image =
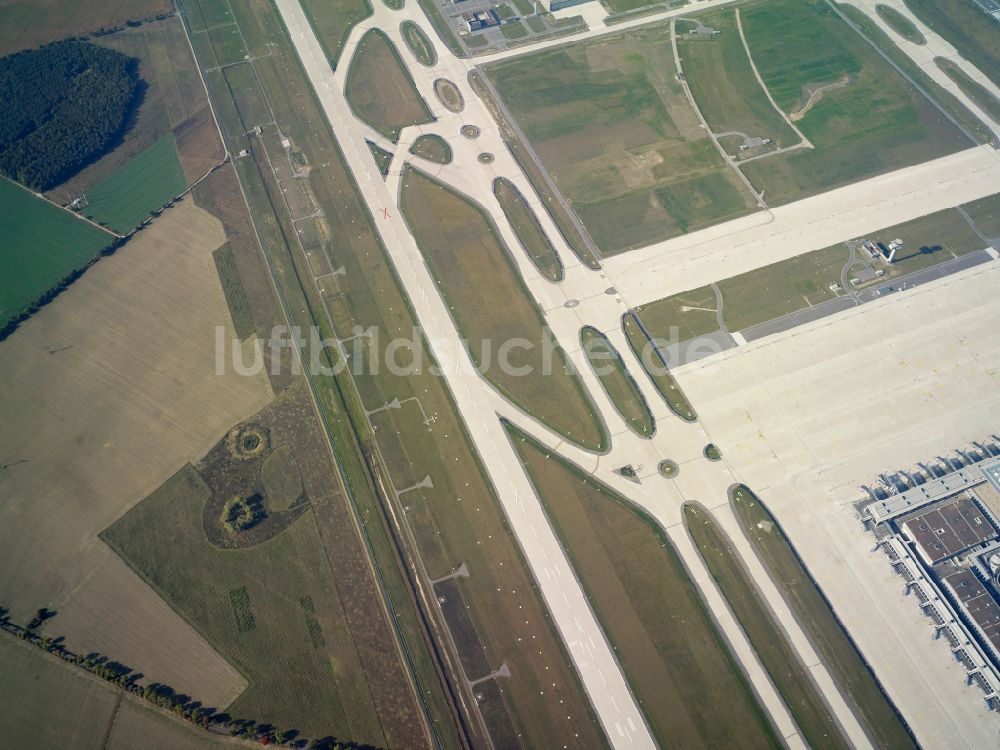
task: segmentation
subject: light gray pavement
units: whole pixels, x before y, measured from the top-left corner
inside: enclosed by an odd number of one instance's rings
[[[689,424],[671,415],[641,368],[621,332],[621,319],[642,283],[620,288],[619,277],[634,282],[624,261],[634,256],[641,263],[656,263],[655,254],[640,250],[623,257],[619,266],[592,273],[575,259],[544,209],[535,212],[566,267],[566,280],[555,285],[542,278],[525,254],[492,195],[491,181],[499,174],[511,180],[536,208],[541,202],[505,148],[494,121],[466,81],[473,63],[455,58],[435,39],[440,59],[435,66],[407,65],[436,119],[435,123],[403,131],[387,181],[378,176],[363,137],[371,131],[352,116],[343,94],[346,64],[333,73],[297,1],[278,0],[277,6],[377,224],[385,244],[451,390],[560,633],[565,640],[603,727],[615,747],[652,747],[653,740],[615,658],[496,415],[505,417],[650,512],[666,528],[765,708],[791,748],[804,746],[793,720],[683,529],[681,511],[684,501],[699,500],[727,525],[726,489],[736,480],[726,462],[708,462],[701,453],[709,438],[699,424]],[[475,200],[490,214],[555,336],[571,358],[612,437],[610,452],[601,456],[572,445],[505,400],[475,372],[446,306],[397,207],[402,163],[410,143],[421,133],[439,133],[453,148],[454,162],[443,166],[412,160],[425,170]],[[589,323],[610,335],[657,417],[657,431],[651,440],[636,436],[618,415],[579,348],[579,329]],[[855,747],[870,747],[870,742],[838,691],[807,637],[746,542],[738,542],[743,558],[804,664],[808,665],[838,721]],[[413,60],[398,31],[399,22],[408,18],[428,31],[418,4],[411,2],[398,12],[375,3],[375,14],[352,30],[344,54],[346,60],[366,30],[378,26],[388,34],[408,62]],[[954,182],[936,198],[949,201],[961,181],[954,173],[972,173],[975,184],[965,192],[985,195],[983,183],[1000,172],[980,173],[1000,167],[980,149],[971,149],[945,165],[928,168],[932,186],[939,169]],[[431,86],[438,77],[450,78],[461,90],[467,107],[456,115],[439,105]],[[790,211],[778,226],[789,242],[796,222],[817,214],[814,206]],[[771,233],[757,215],[739,226],[767,249]],[[664,457],[676,460],[682,469],[674,480],[663,479],[655,468]],[[826,225],[822,246],[847,238],[841,225]],[[612,472],[626,463],[637,468],[641,481],[638,485]],[[464,123],[479,125],[483,133],[473,141],[458,134]],[[715,255],[707,248],[690,262],[692,273]],[[752,268],[762,265],[760,248],[746,252]],[[475,160],[480,151],[492,152],[497,159],[487,166]],[[728,276],[715,266],[710,281]],[[827,198],[826,209],[836,208],[837,200]],[[901,204],[918,202],[912,192]],[[914,178],[897,175],[900,186]],[[613,285],[620,293],[605,293]],[[701,238],[705,244],[719,236]]]
[[[937,211],[1000,192],[1000,158],[994,149],[982,145],[787,204],[603,260],[604,268],[610,280],[633,307],[746,272]]]

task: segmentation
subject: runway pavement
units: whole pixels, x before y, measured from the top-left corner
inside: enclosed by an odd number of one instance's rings
[[[682,524],[682,503],[698,499],[728,528],[734,528],[725,492],[736,479],[727,461],[709,462],[701,453],[709,438],[701,424],[684,422],[671,414],[627,345],[620,318],[643,292],[663,296],[659,279],[643,284],[640,275],[654,275],[659,262],[655,251],[638,251],[595,273],[577,261],[503,143],[495,123],[466,80],[473,63],[455,58],[439,43],[436,66],[416,65],[398,29],[401,21],[410,19],[435,39],[417,3],[409,2],[398,12],[375,2],[373,15],[352,29],[343,54],[347,60],[365,31],[378,26],[394,41],[435,118],[432,124],[403,130],[387,180],[378,176],[364,139],[372,131],[352,116],[343,93],[348,64],[333,72],[297,0],[276,0],[278,8],[372,215],[437,360],[446,366],[444,375],[555,623],[561,633],[610,742],[615,748],[653,747],[655,743],[619,665],[496,415],[503,416],[650,512],[668,532],[769,716],[790,747],[805,747],[792,717],[704,566]],[[489,213],[559,343],[567,351],[612,437],[610,451],[599,455],[569,443],[504,398],[476,373],[448,310],[397,207],[402,165],[410,144],[422,133],[438,133],[453,149],[453,163],[442,166],[420,161],[418,166],[477,202]],[[653,409],[658,428],[651,440],[635,435],[619,416],[579,348],[579,329],[588,323],[607,333]],[[733,540],[803,663],[807,665],[852,745],[861,748],[872,746],[784,599],[745,540]],[[508,177],[528,199],[567,270],[563,283],[551,284],[532,265],[491,193],[495,176]],[[999,175],[1000,164],[973,148],[947,164],[924,167],[930,177],[945,176],[950,183],[933,193],[935,201],[951,200],[944,195],[986,194],[982,183]],[[792,253],[795,222],[815,217],[816,208],[789,206],[780,220],[768,215],[754,216],[739,230],[753,233],[756,262],[768,256],[772,242]],[[722,272],[714,237],[700,233],[705,244],[696,253],[689,248],[686,269],[698,274],[706,261],[717,279],[750,269]],[[458,85],[467,104],[461,114],[450,113],[437,101],[431,84],[442,76]],[[820,247],[845,238],[838,224],[808,230],[813,241],[832,231]],[[668,457],[682,466],[676,479],[666,480],[657,473],[658,462]],[[906,213],[919,196],[911,194],[883,206],[884,211]],[[641,483],[630,482],[613,471],[626,463],[636,466]],[[462,124],[477,124],[482,134],[473,141],[458,134]],[[898,189],[909,191],[912,175],[896,175]],[[482,150],[495,154],[494,163],[481,165],[476,158]],[[783,233],[774,238],[768,228],[775,220]],[[917,721],[918,738],[925,727]],[[836,209],[835,199],[823,206]]]

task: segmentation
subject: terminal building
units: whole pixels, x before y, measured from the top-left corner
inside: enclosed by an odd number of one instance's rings
[[[876,535],[894,570],[905,579],[907,594],[914,594],[923,613],[933,622],[935,639],[946,642],[956,659],[964,665],[970,684],[978,685],[991,709],[1000,711],[1000,459],[986,450],[966,457],[964,465],[918,483],[910,474],[911,486],[859,504],[863,523]]]

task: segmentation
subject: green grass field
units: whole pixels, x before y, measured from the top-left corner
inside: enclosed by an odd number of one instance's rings
[[[729,540],[703,507],[687,504],[684,509],[687,528],[711,574],[789,709],[805,740],[811,748],[850,748],[850,744],[842,734],[837,721],[829,710],[806,668],[800,661]]]
[[[922,88],[932,100],[965,129],[975,141],[988,144],[994,140],[993,132],[951,93],[931,79],[927,73],[899,48],[895,41],[872,22],[870,18],[861,10],[851,5],[842,3],[838,5],[838,10],[853,24],[895,64]]]
[[[87,204],[84,211],[89,217],[122,233],[130,231],[184,190],[187,184],[179,158],[174,135],[170,133],[160,138],[157,142],[126,162],[113,173],[89,189],[86,194]]]
[[[393,155],[392,153],[379,147],[371,141],[366,141],[380,174],[384,177],[387,175],[392,161]]]
[[[254,323],[249,302],[230,246],[226,244],[214,251],[213,255],[237,337],[242,340],[252,334],[255,330]]]
[[[0,259],[0,328],[74,271],[86,265],[114,240],[112,236],[56,207],[10,181],[0,177],[0,245],[3,249]]]
[[[437,53],[430,39],[428,39],[419,26],[410,21],[404,21],[400,26],[403,37],[407,45],[417,59],[422,65],[431,66],[435,64],[437,60]]]
[[[688,83],[702,112],[714,133],[739,132],[751,136],[772,138],[777,147],[787,147],[800,142],[799,137],[769,101],[765,92],[757,81],[738,33],[733,10],[726,10],[698,17],[700,22],[721,32],[719,36],[712,38],[682,33],[678,24],[678,39],[679,49]],[[737,137],[738,143],[742,143],[742,137]]]
[[[634,308],[635,312],[653,337],[671,344],[676,343],[714,332],[719,329],[716,312],[717,304],[715,293],[709,285]]]
[[[486,71],[515,119],[603,254],[614,254],[701,228],[754,210],[757,203],[711,144],[675,75],[669,28],[662,25],[545,51],[486,66]]]
[[[589,326],[585,326],[580,333],[581,343],[589,360],[616,409],[622,417],[637,434],[647,437],[652,435],[655,430],[655,421],[643,396],[639,390],[633,377],[628,371],[619,353],[603,333]]]
[[[993,239],[1000,239],[1000,194],[995,194],[962,206],[982,233]]]
[[[689,422],[696,420],[696,414],[689,401],[656,353],[652,345],[636,321],[634,312],[623,317],[623,329],[633,351],[640,360],[641,364],[668,406],[676,415]]]
[[[337,0],[337,2],[327,2],[323,0],[302,0],[302,7],[332,67],[336,69],[343,49],[343,45],[354,25],[372,14],[369,0]]]
[[[431,113],[415,86],[395,47],[385,34],[373,28],[362,37],[351,61],[346,83],[345,94],[354,114],[390,140],[396,141],[402,128],[413,125],[424,124],[434,121]]]
[[[842,272],[850,257],[846,243],[838,243],[829,247],[809,252],[717,282],[723,299],[722,316],[729,331],[739,331],[790,313],[805,309],[845,293],[828,288],[835,283],[840,285]],[[865,236],[873,241],[887,243],[898,237],[905,242],[893,265],[888,267],[876,262],[875,267],[886,271],[883,282],[984,248],[986,244],[957,209],[947,209],[902,224],[881,229]],[[714,294],[710,287],[703,287],[640,306],[636,311],[649,331],[656,337],[669,340],[673,327],[678,331],[676,341],[684,341],[717,330]],[[989,237],[1000,230],[1000,200],[993,196],[964,207],[982,221],[981,231]],[[863,267],[856,262],[849,271],[849,278]]]
[[[485,85],[478,70],[472,70],[468,79],[471,87],[483,100],[499,125],[501,135],[507,147],[540,198],[543,205],[572,251],[588,268],[595,269],[600,268],[599,260],[591,250],[580,229],[575,225],[569,211],[563,206],[549,186],[542,171],[530,156],[526,145],[513,129],[505,114],[500,110],[495,98]]]
[[[906,6],[921,21],[955,47],[959,54],[978,68],[998,86],[1000,86],[1000,25],[985,15],[970,0],[904,0]]]
[[[447,387],[427,369],[405,378],[383,368],[349,382],[347,378],[314,378],[313,383],[336,450],[363,518],[379,519],[383,512],[354,441],[380,456],[375,461],[383,481],[389,477],[397,488],[410,486],[412,477],[433,476],[434,486],[404,494],[409,510],[395,514],[405,528],[401,535],[408,550],[416,550],[431,579],[445,575],[464,559],[477,574],[461,582],[461,592],[483,647],[479,651],[494,665],[508,660],[513,677],[503,682],[503,697],[478,705],[489,727],[509,715],[527,747],[605,747],[605,740],[570,660],[538,594],[477,454],[472,450]],[[279,270],[278,280],[295,324],[320,326],[324,336],[334,335],[325,320],[324,306],[331,311],[339,336],[349,335],[354,325],[377,327],[383,340],[412,334],[416,320],[330,130],[310,127],[306,121],[321,122],[323,116],[295,60],[295,51],[269,3],[234,6],[251,46],[271,42],[271,56],[255,63],[282,132],[292,138],[311,167],[309,185],[337,242],[324,246],[333,267],[345,266],[346,274],[336,277],[336,290],[320,299],[314,284],[297,285],[296,274],[308,275],[308,266],[296,247],[286,249],[279,226],[288,227],[287,214],[271,201],[275,185],[261,172],[268,166],[259,153],[239,162],[253,216],[258,218],[265,250]],[[435,724],[446,748],[462,747],[446,703],[394,555],[393,543],[382,523],[369,522],[362,528],[371,545]],[[244,147],[243,126],[222,77],[207,75],[232,151]],[[430,430],[416,402],[372,416],[378,431],[369,428],[364,411],[395,399],[417,398],[427,414],[436,418]],[[426,362],[433,362],[428,346],[417,336]]]
[[[743,171],[770,204],[783,203],[867,177],[938,157],[972,145],[933,105],[908,84],[863,39],[849,28],[823,0],[771,0],[742,9],[743,26],[753,59],[777,104],[794,118],[802,114],[796,124],[816,148],[777,155],[743,165]],[[810,96],[820,86],[846,81],[840,88],[825,90],[806,112]]]
[[[427,262],[451,308],[452,314],[468,344],[473,361],[485,369],[484,376],[514,402],[577,444],[596,450],[604,450],[607,438],[601,421],[575,374],[569,371],[565,353],[556,347],[551,358],[546,357],[544,321],[509,256],[509,252],[481,209],[411,167],[404,173],[400,205]],[[531,346],[510,348],[507,368],[500,363],[501,349],[516,339]],[[493,313],[503,309],[502,317]]]
[[[534,212],[516,186],[505,178],[499,177],[494,180],[493,191],[505,215],[517,235],[522,246],[531,259],[536,268],[549,280],[555,282],[561,281],[564,276],[564,269],[560,258],[542,228]]]
[[[924,36],[910,19],[896,9],[890,6],[878,3],[875,7],[876,12],[881,19],[901,37],[915,44],[926,45],[926,39]]]
[[[439,164],[449,164],[452,160],[452,150],[448,143],[438,135],[432,134],[424,134],[415,139],[410,149],[410,153],[432,162]]]
[[[768,510],[748,489],[740,485],[730,495],[730,501],[747,537],[785,595],[839,685],[872,737],[877,747],[898,749],[915,748],[916,744],[901,718],[837,618],[828,602],[810,576],[782,530]]]
[[[540,496],[549,517],[612,645],[655,736],[663,747],[705,748],[728,747],[753,748],[780,747],[780,742],[715,627],[711,617],[666,534],[654,521],[638,512],[621,497],[511,428],[510,436]]]
[[[205,539],[203,513],[211,492],[192,467],[186,466],[102,534],[102,538],[212,643],[215,648],[245,675],[251,684],[229,709],[230,714],[297,729],[309,736],[325,736],[334,726],[356,741],[380,744],[383,740],[363,670],[344,619],[331,570],[311,512],[300,517],[286,530],[257,546],[237,550],[216,548]],[[299,602],[309,597],[324,638],[320,646],[312,639]]]
[[[751,326],[819,303],[838,295],[828,288],[833,283],[841,283],[841,273],[849,258],[848,247],[841,243],[831,247],[801,255],[723,280],[718,283],[723,299],[723,319],[730,331],[740,331]]]
[[[939,57],[934,59],[937,65],[959,88],[967,96],[984,111],[985,111],[994,122],[1000,123],[1000,100],[982,84],[974,80],[958,65],[948,58]]]

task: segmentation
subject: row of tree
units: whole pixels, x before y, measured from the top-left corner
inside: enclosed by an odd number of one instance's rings
[[[138,60],[109,49],[82,41],[61,41],[35,49],[19,52],[0,59],[0,173],[37,190],[46,190],[66,180],[105,151],[123,131],[133,110],[140,103],[143,86],[138,70]]]
[[[53,654],[127,691],[192,723],[215,733],[241,737],[265,745],[275,744],[306,750],[369,750],[369,746],[350,742],[342,742],[330,736],[311,740],[301,736],[300,731],[293,729],[283,730],[268,724],[246,719],[233,718],[229,714],[207,707],[161,683],[140,684],[143,675],[122,664],[97,653],[78,655],[66,649],[63,636],[53,638],[43,636],[34,631],[44,622],[56,614],[53,610],[41,609],[27,627],[22,627],[11,621],[7,610],[0,607],[0,629]]]

